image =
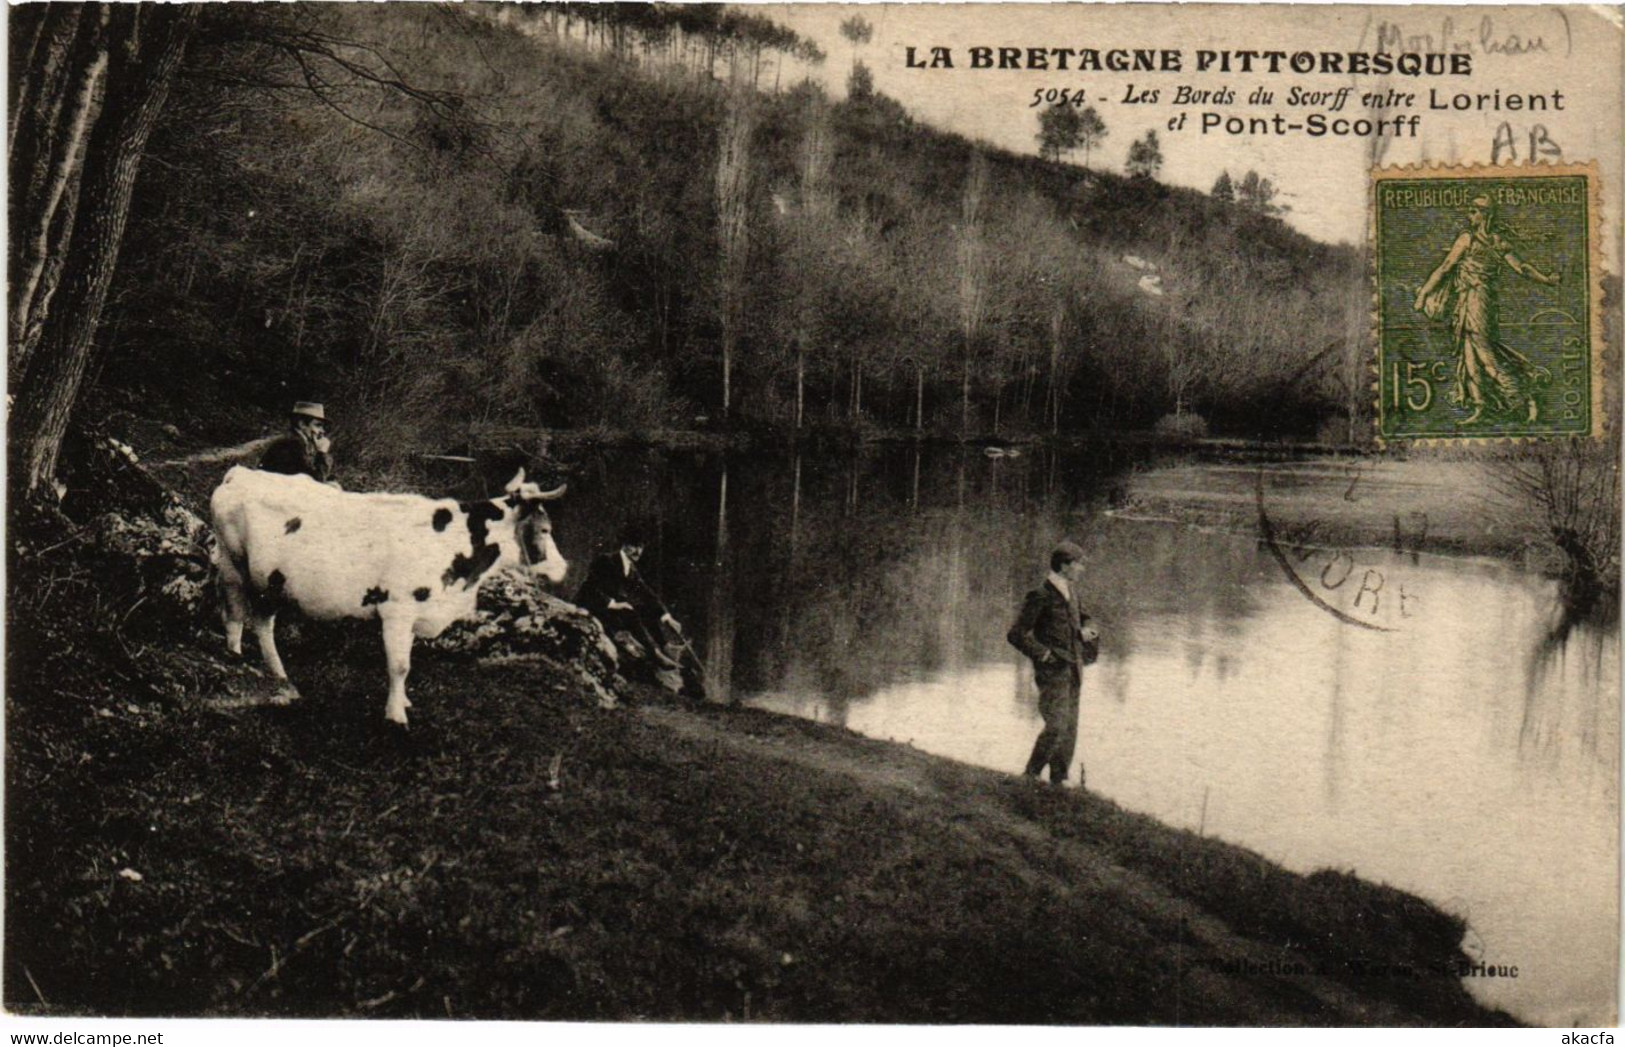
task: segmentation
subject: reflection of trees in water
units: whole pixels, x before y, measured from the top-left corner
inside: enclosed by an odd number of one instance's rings
[[[1246,620],[1260,610],[1261,560],[1246,541],[1225,536],[1204,536],[1179,526],[1109,520],[1090,537],[1092,556],[1084,581],[1089,610],[1103,622],[1102,659],[1125,659],[1143,643],[1183,654],[1190,687],[1199,686],[1204,673],[1216,674],[1220,682],[1229,677],[1244,654]]]
[[[1341,627],[1333,632],[1332,666],[1329,674],[1332,690],[1326,731],[1325,758],[1320,762],[1323,769],[1322,792],[1328,811],[1337,813],[1342,785],[1345,778],[1349,744],[1346,739],[1347,699],[1345,683],[1358,676],[1357,667],[1351,664],[1349,645],[1354,638],[1352,629]]]
[[[900,680],[1015,656],[1003,638],[1025,591],[1041,582],[1048,550],[1062,535],[1076,538],[1095,551],[1083,584],[1084,605],[1106,633],[1102,664],[1091,672],[1089,685],[1106,688],[1140,637],[1183,636],[1196,620],[1204,670],[1223,672],[1237,654],[1238,618],[1254,610],[1246,587],[1251,556],[1176,528],[1110,522],[1099,514],[1104,495],[1129,460],[1119,453],[1036,450],[1019,458],[987,459],[979,448],[873,448],[861,455],[804,453],[745,457],[683,454],[633,454],[596,458],[575,474],[567,537],[582,563],[613,542],[614,530],[631,515],[652,519],[657,533],[647,572],[697,638],[712,675],[746,693],[792,685],[817,691],[838,715],[841,706]],[[721,698],[729,688],[710,686],[713,697]]]
[[[739,645],[756,655],[755,684],[764,690],[792,678],[815,687],[833,701],[859,699],[899,679],[1011,656],[1004,636],[1023,591],[1041,579],[1041,558],[1068,527],[1063,508],[1033,495],[1043,487],[1028,474],[1039,466],[1036,460],[989,461],[978,450],[903,448],[879,451],[865,461],[803,458],[798,498],[794,458],[781,464],[789,483],[796,538],[788,555],[771,556],[780,606],[771,618],[786,625],[763,637],[758,617],[739,607]],[[772,525],[770,514],[747,512],[753,529]],[[757,587],[747,581],[738,588],[742,596]]]
[[[1519,755],[1561,760],[1570,745],[1577,745],[1580,753],[1603,768],[1617,767],[1619,720],[1618,682],[1619,650],[1619,606],[1611,600],[1593,604],[1588,613],[1579,614],[1563,595],[1552,611],[1552,622],[1530,656],[1519,735]]]
[[[731,589],[734,577],[729,546],[728,486],[729,472],[724,462],[718,483],[713,566],[706,627],[705,690],[709,701],[728,702],[732,695],[734,636],[734,601]]]

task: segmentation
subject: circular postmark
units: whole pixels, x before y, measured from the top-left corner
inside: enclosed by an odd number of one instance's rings
[[[1316,517],[1287,526],[1273,519],[1267,507],[1265,469],[1261,462],[1255,478],[1255,500],[1259,539],[1292,587],[1309,602],[1341,623],[1363,630],[1382,633],[1399,631],[1399,622],[1412,616],[1417,600],[1415,593],[1393,575],[1399,556],[1385,562],[1383,552],[1354,543],[1347,547],[1323,544],[1332,530]],[[1427,529],[1424,518],[1420,534],[1404,535],[1399,514],[1394,515],[1394,553],[1402,554],[1408,541],[1413,562]],[[1360,476],[1357,472],[1343,498],[1353,503]]]

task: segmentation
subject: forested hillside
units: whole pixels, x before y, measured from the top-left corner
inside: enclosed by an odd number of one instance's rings
[[[343,425],[347,454],[378,466],[413,451],[458,446],[470,422],[647,430],[694,424],[916,430],[948,435],[1150,427],[1168,415],[1197,415],[1236,435],[1354,433],[1346,412],[1369,398],[1360,364],[1366,319],[1356,252],[1312,243],[1269,214],[1155,182],[995,151],[917,123],[855,66],[849,97],[835,102],[804,78],[820,49],[766,20],[708,7],[417,5],[204,5],[146,146],[79,411],[133,411],[221,441],[251,436],[296,398],[323,399]],[[26,68],[39,34],[40,7],[13,11],[12,68]],[[41,358],[14,330],[13,389],[26,396]],[[28,244],[12,238],[13,272],[26,269]]]

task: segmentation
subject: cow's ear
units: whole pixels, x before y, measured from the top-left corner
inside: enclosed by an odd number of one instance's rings
[[[518,492],[523,484],[525,477],[525,471],[522,465],[513,478],[504,488],[505,492],[511,494]]]

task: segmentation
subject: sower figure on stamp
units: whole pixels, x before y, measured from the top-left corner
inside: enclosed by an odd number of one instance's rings
[[[1550,370],[1539,366],[1500,339],[1498,289],[1501,265],[1538,284],[1554,287],[1560,281],[1521,259],[1495,223],[1491,199],[1485,194],[1472,199],[1467,213],[1469,228],[1458,236],[1444,259],[1417,291],[1414,308],[1433,320],[1448,319],[1458,357],[1451,401],[1472,407],[1462,424],[1476,423],[1487,407],[1495,415],[1522,415],[1525,422],[1534,423],[1539,415],[1534,389],[1550,380]]]
[[[1077,594],[1084,558],[1083,550],[1072,541],[1062,541],[1050,555],[1050,570],[1044,585],[1028,593],[1017,621],[1008,634],[1008,641],[1033,661],[1041,712],[1045,725],[1036,742],[1024,772],[1028,778],[1038,779],[1047,765],[1052,785],[1065,783],[1076,748],[1082,667],[1093,662],[1098,654],[1098,633],[1080,608]],[[1084,773],[1079,767],[1079,787],[1083,785]]]
[[[278,438],[267,448],[259,464],[260,470],[289,475],[307,474],[320,482],[337,485],[332,479],[333,467],[330,442],[327,432],[324,407],[320,403],[296,402],[290,413],[290,432]]]

